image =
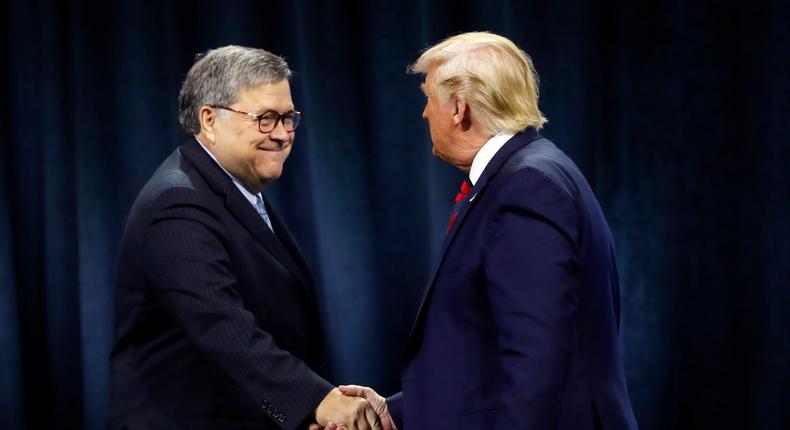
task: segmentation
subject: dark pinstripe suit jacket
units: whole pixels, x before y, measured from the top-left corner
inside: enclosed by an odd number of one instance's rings
[[[151,429],[189,428],[234,428],[288,429],[301,428],[322,399],[333,387],[319,375],[323,338],[309,270],[289,230],[269,204],[268,209],[277,238],[227,176],[194,140],[188,141],[164,161],[140,193],[131,210],[122,241],[115,298],[115,339],[111,357],[111,406],[108,418],[108,428]]]

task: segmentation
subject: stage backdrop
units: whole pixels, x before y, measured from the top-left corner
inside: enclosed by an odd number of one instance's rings
[[[575,160],[595,188],[616,238],[622,281],[622,336],[631,396],[642,429],[703,428],[790,429],[790,203],[788,7],[780,2],[742,1],[418,1],[326,2],[290,1],[74,2],[7,0],[0,18],[0,344],[0,428],[100,429],[108,406],[108,356],[112,339],[114,267],[124,222],[132,200],[160,162],[185,138],[177,125],[177,92],[195,54],[227,43],[261,47],[285,56],[296,72],[292,83],[296,105],[306,116],[284,175],[268,192],[301,243],[318,279],[333,382],[370,384],[385,395],[399,389],[399,358],[426,279],[436,256],[460,174],[432,157],[417,77],[404,74],[421,49],[460,31],[491,30],[511,38],[531,55],[542,78],[541,107],[550,120],[544,132]]]

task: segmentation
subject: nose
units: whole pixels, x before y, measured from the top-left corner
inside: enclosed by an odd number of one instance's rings
[[[285,128],[282,121],[278,121],[275,127],[269,134],[269,138],[274,141],[284,142],[289,140],[290,136],[289,132],[285,130]]]

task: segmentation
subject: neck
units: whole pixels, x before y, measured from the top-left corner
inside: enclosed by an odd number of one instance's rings
[[[473,161],[479,151],[492,136],[486,133],[471,129],[469,129],[459,137],[458,143],[464,154],[461,158],[462,161],[455,166],[466,173],[469,173]]]
[[[243,186],[248,191],[252,194],[257,194],[262,191],[268,184],[268,182],[262,182],[252,172],[249,176],[254,179],[251,180],[244,175],[239,174],[238,170],[229,164],[225,162],[222,155],[216,148],[214,141],[213,141],[202,132],[194,136],[203,147],[220,167],[237,182]]]

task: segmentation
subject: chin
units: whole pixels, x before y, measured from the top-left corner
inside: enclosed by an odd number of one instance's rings
[[[264,176],[262,175],[258,177],[261,183],[266,185],[270,184],[281,176],[278,172],[278,174],[271,174],[271,173]]]
[[[270,183],[280,177],[282,173],[282,168],[277,170],[271,170],[264,172],[258,172],[258,176],[263,183]]]

